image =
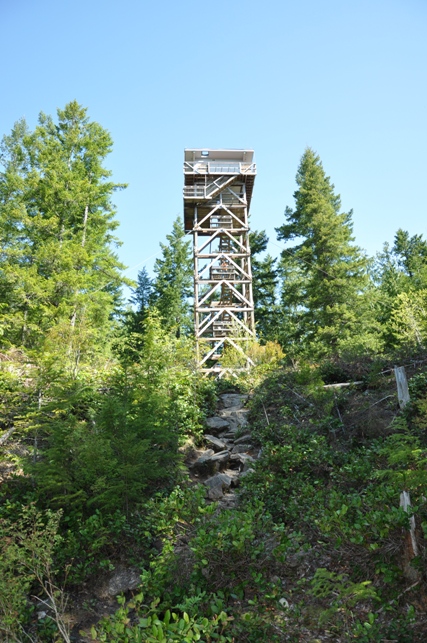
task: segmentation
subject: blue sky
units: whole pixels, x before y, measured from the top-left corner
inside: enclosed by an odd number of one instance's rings
[[[151,2],[132,0],[0,0],[2,75],[0,113],[0,134],[8,133],[16,120],[22,116],[34,127],[39,111],[51,114],[74,98],[89,109],[89,116],[111,132],[115,148],[107,163],[116,181],[129,183],[129,188],[115,197],[120,225],[118,235],[123,243],[119,251],[122,261],[131,268],[146,261],[149,269],[175,218],[182,213],[183,153],[184,147],[254,148],[258,170],[251,210],[252,228],[265,230],[276,245],[274,228],[284,223],[284,206],[292,205],[298,163],[306,145],[316,150],[342,199],[343,211],[352,208],[356,243],[372,255],[401,228],[427,236],[427,205],[425,194],[427,171],[427,2],[423,0],[316,0],[212,1]],[[276,255],[280,249],[272,243],[269,250]],[[136,278],[136,268],[126,274]]]

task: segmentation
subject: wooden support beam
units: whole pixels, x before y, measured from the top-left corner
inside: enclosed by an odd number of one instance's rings
[[[188,225],[193,221],[194,291],[195,330],[198,364],[203,373],[214,373],[221,377],[227,371],[221,367],[221,356],[224,346],[228,344],[244,356],[247,366],[254,364],[246,352],[248,343],[255,337],[254,311],[249,233],[247,194],[251,195],[255,170],[255,165],[237,161],[243,153],[245,159],[254,157],[252,152],[236,151],[222,151],[226,160],[220,160],[221,152],[209,150],[201,156],[201,150],[186,150],[184,201],[185,219]],[[211,154],[214,161],[205,160]],[[242,174],[243,165],[246,169]]]

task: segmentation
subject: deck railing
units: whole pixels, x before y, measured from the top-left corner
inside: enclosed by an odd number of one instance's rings
[[[256,175],[256,163],[251,163],[219,161],[203,161],[199,160],[197,161],[184,163],[184,174],[216,174],[223,175],[227,174],[236,175],[242,174],[247,175]]]

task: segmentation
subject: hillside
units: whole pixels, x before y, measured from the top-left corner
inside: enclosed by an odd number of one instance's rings
[[[252,231],[243,245],[238,240],[249,228],[228,214],[220,239],[214,261],[206,251],[200,270],[208,277],[199,284],[201,300],[211,297],[202,323],[207,336],[197,336],[192,315],[194,264],[189,241],[179,216],[158,252],[151,275],[142,267],[136,283],[126,278],[116,253],[114,193],[127,186],[113,182],[105,161],[113,146],[109,132],[88,118],[86,109],[73,100],[53,118],[41,113],[35,129],[19,120],[2,142],[0,184],[0,640],[9,643],[191,641],[230,643],[345,641],[425,641],[425,568],[427,416],[427,241],[400,228],[375,258],[369,258],[354,242],[351,211],[341,212],[341,200],[316,151],[306,147],[297,169],[294,207],[286,206],[283,224],[276,229],[281,256],[267,255],[269,239],[264,231]],[[394,365],[406,367],[411,402],[402,410],[396,392]],[[251,295],[230,315],[230,300],[253,290],[256,327],[241,337],[242,320],[252,311]],[[215,261],[234,262],[244,253],[245,271],[214,267]],[[219,379],[201,376],[203,364]],[[123,286],[131,288],[130,301],[124,302]]]
[[[70,596],[61,618],[71,630],[71,640],[132,641],[216,640],[221,641],[424,641],[426,629],[425,556],[424,530],[427,516],[425,490],[426,409],[427,376],[422,355],[406,365],[410,378],[411,404],[402,412],[399,408],[393,371],[389,364],[369,361],[346,364],[346,375],[359,382],[355,387],[325,387],[324,382],[342,376],[343,364],[329,364],[321,369],[270,368],[249,393],[249,424],[216,431],[218,440],[238,440],[245,435],[245,450],[255,456],[243,476],[231,483],[235,501],[227,502],[230,489],[224,487],[226,503],[200,483],[219,470],[230,475],[230,460],[203,468],[193,465],[214,442],[200,433],[180,449],[191,469],[182,469],[174,489],[154,495],[126,516],[97,511],[85,519],[63,514],[59,528],[49,513],[34,516],[28,508],[25,521],[10,525],[23,495],[22,476],[8,478],[3,496],[1,529],[36,555],[40,547],[51,547],[39,564],[20,561],[10,542],[3,544],[3,578],[28,570],[23,588],[41,599],[30,598],[21,627],[44,642],[57,637],[52,603],[59,606],[64,594]],[[419,554],[414,558],[409,546],[409,515],[398,505],[402,490],[410,492]],[[1,583],[0,604],[6,619],[6,601],[11,591]],[[119,611],[114,614],[115,593],[123,591]],[[19,452],[19,442],[11,442],[5,453]],[[26,485],[24,497],[31,503],[31,486]],[[213,421],[208,419],[205,431],[212,433]],[[45,601],[50,587],[53,598]],[[80,529],[71,526],[77,518]]]

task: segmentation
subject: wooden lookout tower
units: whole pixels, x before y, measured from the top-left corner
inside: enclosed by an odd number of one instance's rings
[[[254,364],[247,354],[247,343],[255,337],[254,312],[248,217],[256,170],[253,150],[232,150],[186,149],[184,155],[184,229],[193,234],[194,268],[194,296],[195,328],[198,366],[205,373],[213,373],[221,377],[229,370],[221,362],[228,345],[242,354],[242,369]]]

